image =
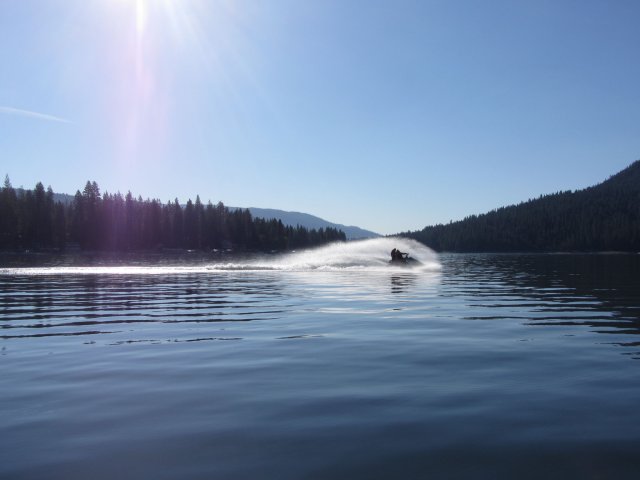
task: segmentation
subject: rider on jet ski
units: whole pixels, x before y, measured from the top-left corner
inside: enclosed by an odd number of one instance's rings
[[[395,248],[391,251],[391,261],[394,262],[401,261],[405,261],[408,256],[408,253],[401,252],[401,251]]]

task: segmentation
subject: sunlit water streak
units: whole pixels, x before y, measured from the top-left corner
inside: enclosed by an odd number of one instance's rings
[[[143,259],[39,260],[43,266],[19,267],[33,258],[8,260],[0,273],[0,478],[291,478],[635,478],[638,472],[640,361],[640,256],[560,255],[436,255],[398,240],[382,239],[338,247],[286,256],[255,257],[241,260],[184,257]],[[391,244],[425,262],[421,269],[393,268],[385,263]]]

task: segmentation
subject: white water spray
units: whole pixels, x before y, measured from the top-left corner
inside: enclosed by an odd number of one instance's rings
[[[382,270],[397,269],[426,270],[433,271],[441,268],[436,254],[430,249],[417,241],[398,237],[386,237],[348,242],[338,242],[313,249],[281,255],[256,261],[210,265],[210,268],[217,270],[276,270],[299,271],[322,270]],[[389,265],[390,253],[393,248],[401,250],[420,262],[416,266],[402,265]]]
[[[104,266],[65,266],[30,268],[0,268],[0,275],[58,275],[62,274],[89,275],[150,275],[197,274],[215,271],[289,271],[296,272],[319,271],[402,271],[439,271],[441,267],[436,254],[432,250],[420,243],[410,239],[395,237],[386,237],[356,241],[334,243],[313,249],[231,262],[188,265]],[[406,253],[420,263],[393,265],[389,264],[390,252],[394,247]]]

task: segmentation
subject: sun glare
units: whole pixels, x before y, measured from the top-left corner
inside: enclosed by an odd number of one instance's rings
[[[110,82],[109,101],[105,104],[114,141],[119,168],[124,172],[133,171],[146,159],[152,159],[157,164],[170,149],[173,141],[181,135],[183,124],[175,123],[176,113],[196,108],[182,86],[185,82],[198,85],[202,78],[209,78],[215,87],[206,93],[222,101],[238,97],[238,83],[250,84],[257,92],[259,87],[251,70],[244,34],[250,21],[257,14],[249,8],[239,8],[233,0],[102,0],[107,14],[100,19],[106,24],[104,40]]]
[[[146,21],[146,14],[147,16],[146,8],[146,4],[145,0],[136,0],[136,31],[139,36],[142,36],[144,32]]]

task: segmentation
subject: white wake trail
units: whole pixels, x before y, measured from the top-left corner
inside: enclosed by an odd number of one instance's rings
[[[439,271],[441,266],[437,256],[431,249],[414,240],[397,237],[380,238],[346,242],[337,242],[317,248],[284,254],[271,255],[242,260],[231,257],[231,261],[210,263],[208,261],[177,265],[116,265],[32,267],[22,268],[0,268],[0,275],[175,275],[200,274],[213,272],[236,271],[287,271],[298,272],[321,271],[383,271],[387,272],[396,270],[413,271]],[[405,265],[390,265],[390,252],[394,247],[406,253],[420,263]]]
[[[209,267],[215,270],[276,270],[299,271],[324,270],[383,270],[387,271],[391,268],[419,270],[440,270],[440,265],[437,256],[431,249],[416,241],[409,239],[397,237],[385,237],[358,241],[338,242],[317,248],[244,262],[220,264],[214,264]],[[415,266],[398,265],[390,266],[390,253],[393,248],[401,250],[420,262]]]

